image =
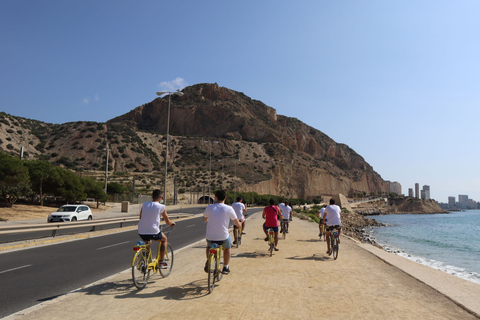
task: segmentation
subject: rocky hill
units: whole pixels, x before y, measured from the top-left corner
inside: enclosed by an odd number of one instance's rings
[[[307,125],[296,119],[276,114],[276,110],[239,92],[212,84],[198,84],[184,89],[184,96],[171,96],[171,105],[169,159],[169,184],[172,185],[175,176],[179,187],[198,190],[209,183],[210,151],[212,162],[212,187],[236,188],[241,191],[255,191],[259,193],[308,198],[329,194],[341,193],[349,195],[355,192],[387,192],[387,184],[362,157],[346,145],[337,143],[320,131]],[[20,146],[24,147],[26,159],[42,158],[71,169],[101,176],[105,169],[107,146],[109,150],[109,171],[120,180],[131,180],[131,175],[136,175],[140,183],[155,185],[162,185],[163,173],[168,97],[163,97],[138,107],[127,113],[104,123],[88,122],[78,122],[61,124],[50,124],[0,113],[0,147],[4,152],[19,154]]]
[[[364,215],[375,215],[398,214],[427,214],[444,213],[448,212],[441,208],[435,200],[431,199],[418,199],[410,197],[402,197],[404,198],[388,199],[386,203],[384,199],[372,202],[363,203],[356,205],[354,211],[359,214]]]

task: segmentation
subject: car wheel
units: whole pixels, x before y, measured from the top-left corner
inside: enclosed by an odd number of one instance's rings
[[[94,218],[91,216],[92,215],[88,216],[88,220],[92,220]]]
[[[72,223],[73,221],[77,221],[77,218],[75,216],[71,218]]]

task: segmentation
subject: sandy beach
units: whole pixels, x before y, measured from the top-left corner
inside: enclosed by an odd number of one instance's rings
[[[480,313],[480,285],[429,268],[369,245],[359,243],[342,236],[339,257],[336,261],[326,254],[326,243],[318,240],[318,225],[304,220],[295,219],[292,223],[287,239],[279,241],[279,250],[271,258],[267,254],[267,247],[261,228],[261,215],[255,214],[247,222],[247,232],[239,249],[234,248],[230,265],[232,272],[221,280],[211,295],[207,290],[207,275],[203,270],[205,259],[205,245],[203,241],[176,252],[174,269],[170,277],[164,279],[155,274],[145,289],[139,291],[132,285],[130,269],[59,298],[28,309],[6,319],[103,319],[112,318],[155,319],[256,319],[272,317],[282,319],[476,319]],[[126,259],[131,259],[131,253],[127,252]]]

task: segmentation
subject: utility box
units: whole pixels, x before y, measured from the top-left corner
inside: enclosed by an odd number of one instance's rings
[[[129,202],[127,201],[122,201],[121,210],[121,212],[128,212],[129,204]]]

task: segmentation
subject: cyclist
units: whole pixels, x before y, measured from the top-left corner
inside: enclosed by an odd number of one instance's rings
[[[237,216],[237,218],[241,224],[242,226],[242,234],[245,234],[245,232],[243,231],[245,227],[245,220],[246,220],[244,215],[247,211],[244,204],[242,202],[243,200],[241,196],[237,197],[236,202],[233,203],[232,206]],[[236,244],[236,241],[234,241],[233,244]],[[237,226],[234,226],[234,231],[236,227]]]
[[[140,220],[138,224],[138,233],[142,240],[149,244],[152,240],[160,242],[160,266],[163,270],[167,268],[167,264],[164,259],[165,255],[165,250],[167,246],[167,238],[160,230],[160,225],[161,217],[163,217],[165,223],[172,227],[176,224],[170,221],[164,204],[159,204],[162,199],[161,191],[157,189],[152,192],[152,201],[150,201],[143,203],[140,213]]]
[[[266,236],[265,241],[268,241],[268,229],[271,228],[273,229],[275,235],[274,236],[275,251],[280,251],[277,247],[278,243],[278,224],[279,226],[278,215],[280,214],[279,209],[275,204],[275,203],[274,199],[270,199],[269,202],[269,206],[265,207],[262,214],[262,218],[265,219],[265,223],[263,225],[263,230]]]
[[[319,217],[319,237],[323,236],[322,235],[322,226],[324,225],[323,220],[325,213],[325,207],[322,207],[317,213],[317,217]],[[326,219],[325,221],[327,221]]]
[[[224,248],[224,267],[222,271],[223,274],[229,274],[230,270],[229,266],[229,262],[231,255],[231,238],[228,229],[230,220],[232,220],[235,226],[239,228],[242,227],[233,208],[225,204],[226,194],[224,190],[217,190],[215,194],[216,203],[208,206],[205,210],[203,216],[203,220],[207,223],[206,232],[207,248],[206,253],[208,259],[209,249],[214,242],[221,241]],[[208,260],[204,267],[205,272],[208,272]]]
[[[341,208],[337,205],[335,203],[335,199],[331,198],[329,203],[330,203],[325,209],[325,213],[324,217],[322,221],[324,224],[325,222],[327,227],[326,230],[326,238],[329,239],[330,233],[332,227],[337,227],[339,230],[339,237],[341,233],[341,216],[340,218]],[[330,241],[327,240],[327,254],[330,255],[332,253],[330,245]],[[328,217],[328,221],[327,223],[327,219]]]
[[[289,227],[289,222],[292,218],[292,209],[289,205],[289,201],[285,201],[284,205],[283,203],[283,208],[279,205],[281,216],[282,214],[282,221],[284,224],[286,228],[286,233],[288,233]],[[281,229],[280,234],[282,231]]]

